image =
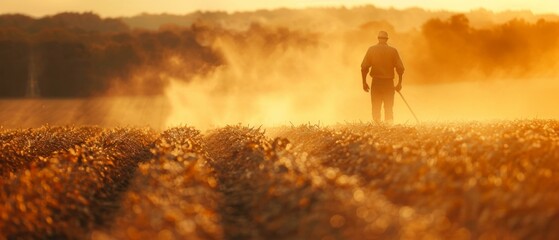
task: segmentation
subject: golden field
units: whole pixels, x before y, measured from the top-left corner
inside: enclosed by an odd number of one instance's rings
[[[361,123],[330,126],[307,125],[279,127],[266,129],[237,125],[213,129],[203,132],[191,127],[176,127],[161,131],[145,128],[113,128],[90,126],[45,126],[27,129],[0,129],[1,149],[0,238],[11,239],[29,238],[98,239],[527,239],[552,239],[558,237],[559,210],[557,206],[559,195],[555,189],[559,181],[557,160],[559,156],[559,122],[552,120],[519,120],[515,121],[475,122],[382,126]]]

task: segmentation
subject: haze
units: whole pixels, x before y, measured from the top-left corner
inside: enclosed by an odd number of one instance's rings
[[[447,10],[463,12],[481,8],[493,11],[520,10],[527,10],[537,13],[559,13],[559,2],[554,0],[467,0],[455,0],[451,1],[443,0],[408,0],[392,1],[372,0],[368,1],[360,0],[316,0],[310,1],[288,0],[274,0],[270,1],[250,0],[237,1],[231,0],[188,1],[176,0],[159,1],[143,0],[137,0],[133,2],[125,1],[97,0],[51,0],[47,1],[39,0],[2,0],[0,13],[21,13],[36,16],[50,15],[65,11],[73,11],[77,12],[92,11],[104,16],[116,17],[121,16],[130,16],[142,13],[160,13],[183,14],[199,10],[242,11],[262,9],[273,9],[282,7],[293,8],[336,6],[344,6],[349,7],[370,4],[384,8],[391,7],[400,8],[418,7],[430,10]]]
[[[276,5],[234,5],[225,1],[209,6],[187,6],[183,4],[146,5],[141,1],[129,6],[122,3],[99,2],[98,7],[93,9],[93,1],[82,1],[78,4],[61,1],[48,3],[21,1],[34,9],[49,11],[80,11],[91,10],[104,16],[133,15],[139,12],[176,12],[180,15],[143,14],[132,17],[104,19],[92,13],[67,13],[33,19],[19,15],[5,15],[0,20],[0,47],[10,55],[0,65],[2,74],[0,92],[3,97],[20,98],[27,96],[36,96],[27,109],[20,100],[0,100],[0,124],[19,127],[29,119],[39,119],[32,124],[117,124],[147,125],[165,128],[184,124],[204,129],[238,123],[269,126],[308,123],[331,124],[371,120],[369,95],[361,90],[360,64],[367,48],[375,43],[378,30],[387,30],[390,36],[389,44],[398,48],[406,67],[402,92],[421,120],[428,122],[462,120],[545,118],[559,119],[558,97],[559,84],[559,17],[555,15],[535,15],[528,12],[495,12],[479,10],[464,13],[443,11],[433,12],[420,9],[396,9],[374,7],[282,9],[231,13],[223,12],[189,12],[195,9],[214,8],[225,10],[266,7],[272,8]],[[413,123],[414,119],[400,98],[396,94],[395,123]],[[447,7],[442,2],[430,1],[421,6],[428,8]],[[485,1],[483,7],[499,9],[498,2]],[[317,2],[300,7],[315,5],[337,5],[337,1]],[[553,9],[552,3],[546,1],[537,6]],[[70,98],[70,100],[46,101],[42,99]],[[16,2],[11,1],[2,6],[16,6]],[[522,7],[508,1],[510,8]],[[538,11],[535,5],[527,10]],[[31,14],[32,8],[22,12]]]

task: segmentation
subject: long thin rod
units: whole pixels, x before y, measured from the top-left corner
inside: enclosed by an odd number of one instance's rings
[[[419,124],[420,122],[416,115],[404,97],[400,91],[397,91],[401,97],[402,99],[405,103],[410,111],[417,122]]]

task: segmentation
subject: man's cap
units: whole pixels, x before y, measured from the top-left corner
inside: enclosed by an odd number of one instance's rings
[[[380,31],[378,34],[378,38],[381,39],[388,39],[388,33],[385,31]]]

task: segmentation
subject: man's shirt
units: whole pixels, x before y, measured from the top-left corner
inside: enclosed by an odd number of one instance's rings
[[[394,68],[399,74],[403,74],[404,70],[403,64],[397,50],[386,43],[377,43],[379,44],[370,47],[367,52],[362,62],[361,67],[363,69],[367,69],[371,68],[370,72],[370,76],[374,79],[379,79],[390,80],[394,79]]]

